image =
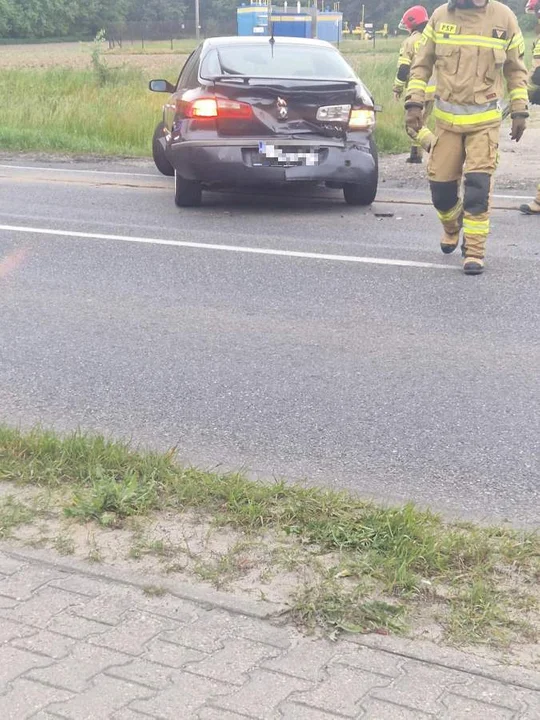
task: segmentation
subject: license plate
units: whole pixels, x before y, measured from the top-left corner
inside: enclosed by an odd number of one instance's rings
[[[316,166],[319,162],[319,152],[315,150],[305,150],[297,149],[293,151],[287,151],[272,144],[261,141],[259,143],[259,155],[264,158],[271,160],[277,161],[278,164],[289,165],[293,164],[298,165]]]

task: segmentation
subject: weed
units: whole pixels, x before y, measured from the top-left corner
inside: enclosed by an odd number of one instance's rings
[[[354,633],[373,632],[386,633],[391,632],[401,632],[404,628],[402,620],[405,608],[400,605],[391,604],[382,600],[367,599],[363,585],[357,585],[351,588],[344,587],[336,578],[328,577],[315,583],[307,584],[293,596],[292,609],[293,616],[302,624],[314,629],[318,625],[330,630],[336,629]]]
[[[75,544],[73,538],[65,534],[61,534],[54,538],[53,542],[53,546],[56,551],[61,555],[70,555],[74,554],[75,550]]]
[[[163,596],[167,593],[166,589],[160,586],[151,585],[143,587],[143,592],[146,596],[153,597],[159,597]]]
[[[501,644],[507,644],[510,638],[510,629],[513,624],[507,608],[505,598],[498,592],[483,581],[476,581],[468,588],[459,594],[451,603],[451,609],[448,630],[448,634],[454,641],[462,643],[473,643],[489,641]]]
[[[0,539],[4,539],[10,537],[14,529],[21,525],[31,523],[34,518],[34,514],[33,510],[20,502],[10,495],[0,500]]]

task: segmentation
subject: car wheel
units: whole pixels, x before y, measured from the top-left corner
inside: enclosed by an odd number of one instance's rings
[[[202,195],[202,191],[201,184],[195,181],[187,180],[181,177],[177,171],[175,173],[175,202],[178,207],[195,207],[201,205]]]
[[[372,204],[376,198],[378,186],[378,150],[372,137],[370,140],[370,151],[375,163],[375,170],[366,183],[359,184],[347,183],[343,186],[344,199],[347,204],[355,206],[367,206]]]
[[[164,123],[162,122],[157,125],[154,133],[152,147],[153,157],[156,167],[160,173],[166,176],[174,176],[174,169],[165,155],[165,150],[160,140],[168,132]]]

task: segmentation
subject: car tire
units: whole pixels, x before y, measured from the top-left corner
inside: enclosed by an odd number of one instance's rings
[[[200,206],[202,198],[202,188],[199,182],[184,179],[179,174],[177,170],[175,173],[175,204],[179,207],[195,207]]]
[[[152,150],[154,162],[159,172],[166,176],[174,177],[174,169],[165,154],[165,150],[160,140],[167,132],[167,128],[163,122],[157,125],[154,133],[152,145]]]
[[[368,206],[372,204],[376,198],[378,187],[378,150],[372,137],[370,140],[370,151],[375,163],[375,171],[370,177],[368,182],[360,184],[346,183],[343,187],[344,198],[346,203],[353,206]]]

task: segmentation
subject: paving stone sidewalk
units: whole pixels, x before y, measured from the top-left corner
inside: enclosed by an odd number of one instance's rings
[[[418,643],[376,637],[334,642],[308,639],[289,626],[276,623],[269,608],[195,587],[182,586],[162,595],[149,595],[146,578],[126,577],[109,568],[98,571],[76,562],[56,561],[52,554],[10,550],[0,552],[0,720],[50,720],[61,718],[73,720],[142,720],[147,719],[246,720],[329,720],[337,718],[362,718],[372,720],[421,720],[429,718],[462,720],[539,720],[540,716],[540,673],[480,663],[452,651],[420,650]]]

